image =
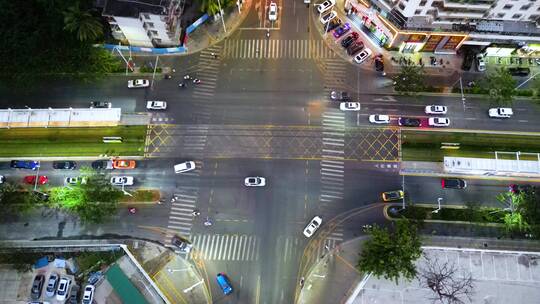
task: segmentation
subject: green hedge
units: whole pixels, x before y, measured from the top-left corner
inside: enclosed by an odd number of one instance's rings
[[[153,68],[146,66],[141,66],[140,71],[140,73],[152,73],[154,72],[154,68]],[[156,73],[161,73],[162,69],[161,67],[157,67],[156,69]]]
[[[504,224],[504,215],[508,212],[498,208],[454,208],[443,208],[437,213],[432,213],[437,208],[417,206],[408,206],[406,209],[402,210],[397,214],[388,213],[390,217],[397,219],[403,217],[415,220],[432,220],[455,221],[482,223],[491,223]]]

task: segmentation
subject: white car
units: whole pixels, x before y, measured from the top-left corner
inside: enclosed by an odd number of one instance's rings
[[[87,182],[87,178],[85,177],[66,177],[65,180],[65,184],[74,185],[78,184],[80,182],[82,184],[86,184]]]
[[[320,14],[328,10],[334,6],[335,2],[335,0],[327,0],[317,6],[317,10],[319,14]]]
[[[163,101],[147,101],[147,109],[152,110],[165,110],[167,107],[167,102]]]
[[[371,57],[372,51],[368,48],[364,48],[361,52],[354,57],[354,61],[359,64],[363,63],[366,60]]]
[[[320,226],[322,222],[322,218],[318,216],[315,216],[305,228],[303,232],[303,233],[307,238],[311,237],[314,233]]]
[[[440,127],[446,127],[450,125],[450,121],[448,118],[440,117],[430,117],[428,120],[428,124],[429,126]]]
[[[379,124],[386,124],[390,123],[390,116],[386,115],[370,115],[369,117],[369,121],[370,123]]]
[[[122,185],[126,186],[130,186],[134,184],[134,178],[131,176],[113,176],[110,181],[112,185],[122,186]]]
[[[320,17],[320,22],[324,25],[329,22],[337,16],[337,14],[333,9],[331,12]]]
[[[261,187],[266,185],[266,181],[264,177],[246,177],[245,180],[245,186],[252,187]]]
[[[488,112],[490,118],[510,118],[513,114],[513,110],[510,108],[490,108]]]
[[[441,114],[446,114],[447,112],[447,108],[446,106],[436,105],[429,105],[425,107],[425,113],[428,114],[434,114],[438,115]]]
[[[128,88],[144,88],[149,87],[150,83],[149,80],[145,79],[137,79],[135,80],[129,80],[128,83]]]
[[[175,173],[183,173],[195,170],[196,166],[194,161],[185,161],[187,162],[180,163],[175,165],[174,168]]]
[[[71,285],[71,280],[67,278],[61,278],[59,282],[57,291],[56,298],[59,301],[65,301],[66,298],[70,291]]]
[[[84,290],[84,291],[83,295],[81,304],[92,304],[95,287],[92,285],[87,285]]]
[[[340,110],[345,111],[360,111],[361,106],[359,102],[341,102],[340,105]]]
[[[278,8],[277,4],[275,2],[271,2],[269,6],[268,19],[271,21],[275,21],[277,20]]]
[[[477,60],[477,69],[479,72],[483,72],[486,71],[486,64],[485,59],[483,54],[477,54],[476,58]]]

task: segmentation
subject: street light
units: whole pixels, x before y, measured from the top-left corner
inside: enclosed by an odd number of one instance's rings
[[[175,269],[167,268],[167,271],[170,273],[185,271],[189,270],[191,269],[191,265],[190,267],[179,269]]]
[[[183,290],[184,293],[188,293],[189,292],[194,288],[199,285],[203,284],[204,280],[200,279],[202,280],[189,287]]]
[[[444,198],[439,197],[437,200],[438,204],[438,209],[437,209],[431,212],[434,213],[436,214],[437,213],[441,210],[441,203],[443,199]]]

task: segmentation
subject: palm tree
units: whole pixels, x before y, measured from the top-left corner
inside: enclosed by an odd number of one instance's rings
[[[217,13],[219,12],[219,5],[217,1],[222,1],[221,5],[223,6],[223,0],[200,0],[201,4],[200,5],[200,9],[202,12],[206,12],[209,16],[213,16]]]
[[[79,5],[79,2],[75,2],[73,6],[69,7],[66,11],[63,12],[64,18],[64,29],[72,33],[76,33],[77,39],[80,41],[93,41],[100,37],[103,33],[102,24],[95,18],[91,15],[89,11],[82,11]]]

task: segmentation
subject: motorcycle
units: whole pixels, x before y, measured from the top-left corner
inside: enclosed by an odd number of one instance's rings
[[[179,85],[180,88],[185,88],[186,86],[187,85],[183,82],[182,81]]]
[[[193,78],[193,83],[196,84],[202,83],[201,82],[201,80],[197,78],[195,78],[194,80]]]
[[[188,74],[187,74],[184,76],[184,80],[189,80],[194,79]]]
[[[164,77],[164,79],[172,79],[172,75],[168,74],[165,74]]]
[[[135,214],[137,211],[138,210],[134,207],[128,207],[128,210],[130,214]]]

